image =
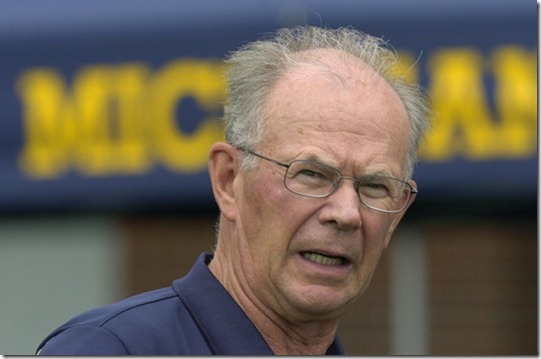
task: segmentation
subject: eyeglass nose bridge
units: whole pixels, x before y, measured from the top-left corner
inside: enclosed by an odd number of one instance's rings
[[[354,177],[341,175],[341,174],[337,172],[337,180],[334,181],[332,191],[326,196],[330,196],[336,192],[340,187],[342,183],[342,180],[348,180],[353,182],[355,191],[359,200],[362,204],[364,204],[361,198],[359,189],[360,183],[360,181]]]

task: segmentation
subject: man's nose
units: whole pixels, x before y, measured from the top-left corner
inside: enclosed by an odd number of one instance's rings
[[[343,178],[338,187],[327,199],[327,202],[324,208],[320,211],[320,220],[323,222],[335,224],[339,229],[346,230],[358,229],[362,225],[361,210],[361,205],[357,190],[354,182],[345,178]]]

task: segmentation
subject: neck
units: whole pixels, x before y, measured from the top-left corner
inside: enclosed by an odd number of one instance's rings
[[[288,322],[285,326],[276,325],[261,329],[261,334],[276,355],[324,355],[334,339],[336,330],[336,326],[325,326],[320,323],[304,323],[300,325],[296,325]]]
[[[242,285],[243,281],[238,276],[234,268],[221,251],[217,250],[209,268],[216,277],[240,306],[258,329],[273,352],[278,355],[324,355],[334,340],[338,322],[337,318],[332,320],[316,318],[301,317],[298,313],[292,313],[291,317],[284,315],[262,302],[252,293]]]

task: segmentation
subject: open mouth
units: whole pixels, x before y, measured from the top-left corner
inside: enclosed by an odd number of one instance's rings
[[[324,265],[331,266],[336,266],[343,265],[348,263],[347,259],[343,257],[338,257],[326,255],[320,253],[314,252],[301,252],[301,255],[305,258],[313,262]]]

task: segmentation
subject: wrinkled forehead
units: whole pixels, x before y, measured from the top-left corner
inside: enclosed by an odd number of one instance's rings
[[[300,145],[300,141],[308,141],[313,144],[320,141],[330,147],[332,143],[347,144],[353,148],[360,143],[380,143],[399,152],[407,150],[409,127],[406,111],[400,98],[386,80],[367,64],[351,55],[327,49],[323,49],[297,54],[298,60],[277,82],[267,99],[264,111],[267,123],[267,131],[263,142],[278,144],[283,147],[286,143],[294,142]]]
[[[265,118],[280,109],[288,107],[288,113],[309,110],[302,107],[310,107],[320,114],[327,111],[349,111],[370,112],[370,117],[379,118],[390,117],[390,121],[397,121],[407,126],[407,114],[402,101],[392,86],[377,71],[360,59],[348,53],[333,49],[316,49],[294,53],[295,61],[274,85],[268,96],[264,109]]]

